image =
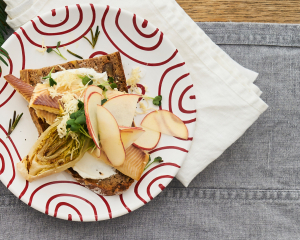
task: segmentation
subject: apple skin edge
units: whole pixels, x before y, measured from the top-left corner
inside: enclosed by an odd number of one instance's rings
[[[86,122],[89,134],[92,138],[96,146],[100,151],[101,149],[99,143],[100,142],[96,140],[98,137],[98,130],[96,134],[95,132],[92,125],[91,121],[91,117],[89,111],[89,102],[93,94],[99,94],[100,100],[101,103],[101,99],[102,95],[98,92],[92,92],[83,100],[85,100],[84,105],[86,107],[84,107],[86,118]],[[95,112],[95,118],[96,116],[96,110]],[[97,107],[97,103],[95,103],[96,105]]]
[[[187,128],[185,123],[177,116],[173,113],[167,110],[163,109],[161,110],[153,111],[147,114],[143,119],[140,124],[142,126],[143,123],[145,119],[151,115],[152,114],[156,112],[163,112],[163,111],[167,112],[171,114],[181,122],[182,122],[182,123],[184,126],[186,130],[186,138],[182,138],[182,139],[187,140],[189,135],[189,133],[188,128]],[[164,124],[167,125],[167,123]]]

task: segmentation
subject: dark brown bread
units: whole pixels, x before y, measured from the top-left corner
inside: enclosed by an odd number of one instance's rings
[[[39,69],[26,69],[20,71],[20,79],[25,82],[30,84],[30,85],[34,86],[42,81],[42,77],[47,76],[53,67],[54,67],[53,73],[58,71],[62,71],[62,68],[67,69],[88,68],[92,68],[98,72],[102,72],[106,71],[109,77],[113,77],[115,82],[118,86],[118,90],[128,92],[126,82],[126,80],[121,59],[119,52],[116,52],[111,54],[103,56],[90,59],[81,60],[77,60],[65,63],[60,65],[61,67],[57,66],[59,65],[54,66],[46,67]],[[72,175],[72,177],[82,185],[96,193],[100,195],[110,196],[113,195],[118,195],[129,188],[134,181],[133,179],[125,175],[118,171],[116,171],[116,174],[108,178],[101,180],[88,179],[84,179],[75,171],[71,168],[65,171]],[[39,134],[40,134],[47,129],[49,125],[47,123],[37,116],[35,111],[32,107],[29,110],[33,121],[38,129]]]
[[[116,170],[116,174],[112,175],[111,177],[100,180],[90,179],[84,179],[75,171],[71,168],[69,168],[66,172],[70,173],[75,180],[79,182],[79,183],[95,193],[100,195],[107,196],[118,195],[127,190],[134,181],[133,179],[127,176]]]
[[[53,67],[54,68],[53,73],[55,72],[62,71],[62,68],[66,69],[87,68],[92,68],[98,72],[102,73],[102,72],[106,71],[109,77],[113,77],[118,87],[119,91],[127,91],[126,79],[125,76],[122,64],[121,57],[119,51],[114,53],[89,59],[80,60],[76,60],[65,63],[58,65],[46,67],[39,69],[25,69],[20,71],[20,79],[25,82],[30,84],[30,85],[34,86],[42,81],[42,77],[47,76]],[[41,134],[40,130],[45,131],[49,126],[45,121],[41,119],[37,122],[38,117],[33,109],[30,112],[32,119],[36,126],[38,130],[39,134]]]

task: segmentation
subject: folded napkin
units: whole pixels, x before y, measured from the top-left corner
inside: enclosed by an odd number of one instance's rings
[[[80,4],[87,3],[111,5],[136,13],[149,21],[160,29],[173,43],[183,57],[190,72],[195,89],[196,98],[197,120],[192,146],[183,164],[176,177],[187,187],[194,177],[199,173],[209,164],[217,158],[249,128],[268,107],[259,97],[261,92],[257,86],[253,84],[258,74],[241,66],[232,59],[216,45],[209,38],[184,11],[174,0],[95,0],[81,0]],[[74,0],[3,0],[7,3],[8,23],[15,30],[36,16],[55,8],[75,4]]]

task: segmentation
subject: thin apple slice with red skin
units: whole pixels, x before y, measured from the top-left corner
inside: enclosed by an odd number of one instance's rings
[[[157,131],[152,130],[146,127],[143,127],[144,132],[145,131],[143,135],[142,135],[135,141],[134,141],[133,145],[143,150],[151,150],[155,148],[159,142],[159,141],[161,137],[161,133]]]
[[[115,166],[120,166],[124,163],[126,155],[125,153],[125,149],[122,142],[121,135],[118,124],[115,118],[114,117],[107,109],[100,105],[97,105],[97,112],[98,130],[100,137],[100,142],[103,150],[106,154],[108,159],[114,167]]]
[[[136,94],[125,94],[123,95],[115,96],[104,103],[103,106],[104,107],[113,115],[117,122],[119,126],[121,126],[130,127],[132,124],[136,109],[136,107],[138,100],[141,96]]]
[[[155,111],[151,112],[145,116],[141,123],[141,127],[146,127],[150,129],[161,133],[180,138],[184,139],[188,139],[188,130],[186,126],[183,121],[174,114],[169,111],[165,110],[157,110],[159,111]]]
[[[91,92],[88,97],[83,100],[85,100],[84,104],[85,106],[85,110],[86,122],[89,134],[92,138],[94,142],[98,149],[100,149],[99,139],[98,135],[98,131],[97,112],[97,105],[100,104],[101,104],[102,96],[99,92]]]
[[[104,97],[102,93],[103,93],[103,90],[100,88],[96,86],[92,85],[90,86],[85,90],[84,95],[84,103],[86,102],[89,96],[92,92],[99,92],[97,93],[101,94],[103,100]]]
[[[133,142],[134,142],[144,134],[145,130],[142,129],[144,128],[136,127],[119,127],[119,128],[121,132],[121,137],[125,150],[133,144]]]

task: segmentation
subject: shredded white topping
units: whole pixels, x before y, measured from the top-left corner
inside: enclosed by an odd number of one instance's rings
[[[41,48],[40,48],[35,49],[43,54],[47,51],[47,46],[46,48],[44,38],[43,36],[42,41],[41,47],[42,46]]]
[[[127,79],[126,82],[128,86],[131,86],[131,89],[133,92],[135,87],[136,89],[136,85],[140,82],[141,75],[140,77],[140,68],[138,67],[132,70],[130,78]]]

